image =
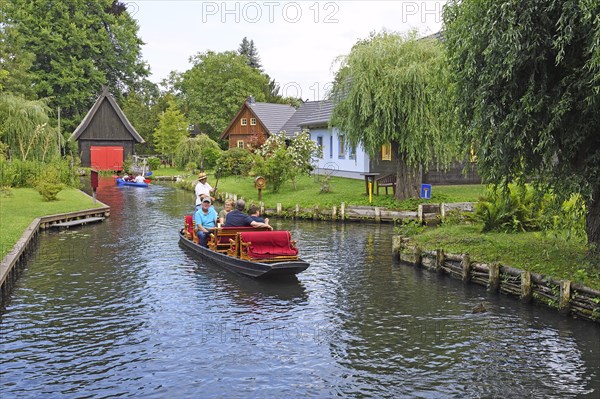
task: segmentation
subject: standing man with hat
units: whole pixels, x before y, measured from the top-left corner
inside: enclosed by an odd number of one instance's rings
[[[204,172],[200,172],[198,176],[198,182],[195,187],[196,202],[195,203],[197,209],[201,205],[202,199],[206,197],[213,201],[215,200],[211,195],[211,193],[214,193],[214,189],[207,182],[207,174]]]

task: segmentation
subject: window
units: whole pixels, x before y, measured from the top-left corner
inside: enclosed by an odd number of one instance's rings
[[[256,126],[256,118],[250,118],[250,125],[254,126],[255,124]]]
[[[356,147],[353,146],[350,148],[349,159],[354,159],[352,160],[356,159]]]
[[[319,150],[320,155],[318,156],[321,158],[323,158],[323,138],[322,136],[318,136],[317,139],[317,143]]]
[[[392,160],[392,156],[391,151],[392,153],[391,147],[391,143],[387,143],[382,146],[382,160],[386,161],[390,161]]]
[[[247,118],[241,118],[241,124],[242,126],[246,126],[247,124]]]
[[[344,135],[339,135],[338,138],[338,158],[342,159],[345,158],[346,154],[345,153],[345,139]]]
[[[242,148],[243,150],[244,146],[244,141],[242,140],[238,140],[237,142],[237,146],[238,148]]]
[[[333,156],[333,136],[328,137],[330,138],[329,149],[329,157],[332,158]]]

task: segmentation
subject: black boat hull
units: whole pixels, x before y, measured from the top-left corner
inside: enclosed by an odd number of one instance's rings
[[[267,263],[253,262],[229,256],[225,254],[213,251],[194,242],[186,238],[180,230],[179,235],[180,245],[184,246],[208,261],[231,271],[255,278],[265,278],[277,276],[287,276],[297,274],[305,270],[309,267],[309,263],[301,259],[283,262]]]

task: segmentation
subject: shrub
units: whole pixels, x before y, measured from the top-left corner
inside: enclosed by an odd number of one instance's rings
[[[35,183],[35,186],[37,190],[42,196],[45,201],[52,201],[57,200],[57,194],[66,186],[61,181],[61,171],[59,166],[55,165],[48,165],[38,176]]]
[[[153,157],[149,157],[147,161],[150,168],[150,170],[155,170],[159,168],[161,164],[161,160],[158,157],[152,156]]]
[[[541,221],[540,217],[541,205],[540,197],[532,187],[524,185],[517,185],[511,184],[506,189],[495,186],[490,186],[487,190],[485,195],[475,206],[477,216],[483,223],[483,232],[491,231],[510,232],[540,230],[541,226]]]
[[[37,190],[42,196],[45,201],[53,201],[57,200],[57,195],[65,186],[61,183],[41,182],[36,185]]]
[[[585,219],[586,211],[583,198],[578,194],[573,194],[565,201],[560,201],[559,197],[552,192],[546,193],[537,192],[531,185],[509,185],[507,190],[492,186],[487,191],[483,198],[476,205],[476,217],[484,223],[483,231],[491,231],[510,232],[543,230],[547,232],[552,232],[556,235],[566,232],[568,238],[585,238]]]
[[[239,148],[233,148],[224,152],[218,160],[215,169],[215,174],[217,177],[236,176],[246,176],[252,168],[254,161],[252,154],[248,150]]]

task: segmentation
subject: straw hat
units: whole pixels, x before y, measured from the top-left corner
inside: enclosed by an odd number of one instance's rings
[[[198,176],[198,180],[207,179],[207,174],[203,172],[200,172]]]

